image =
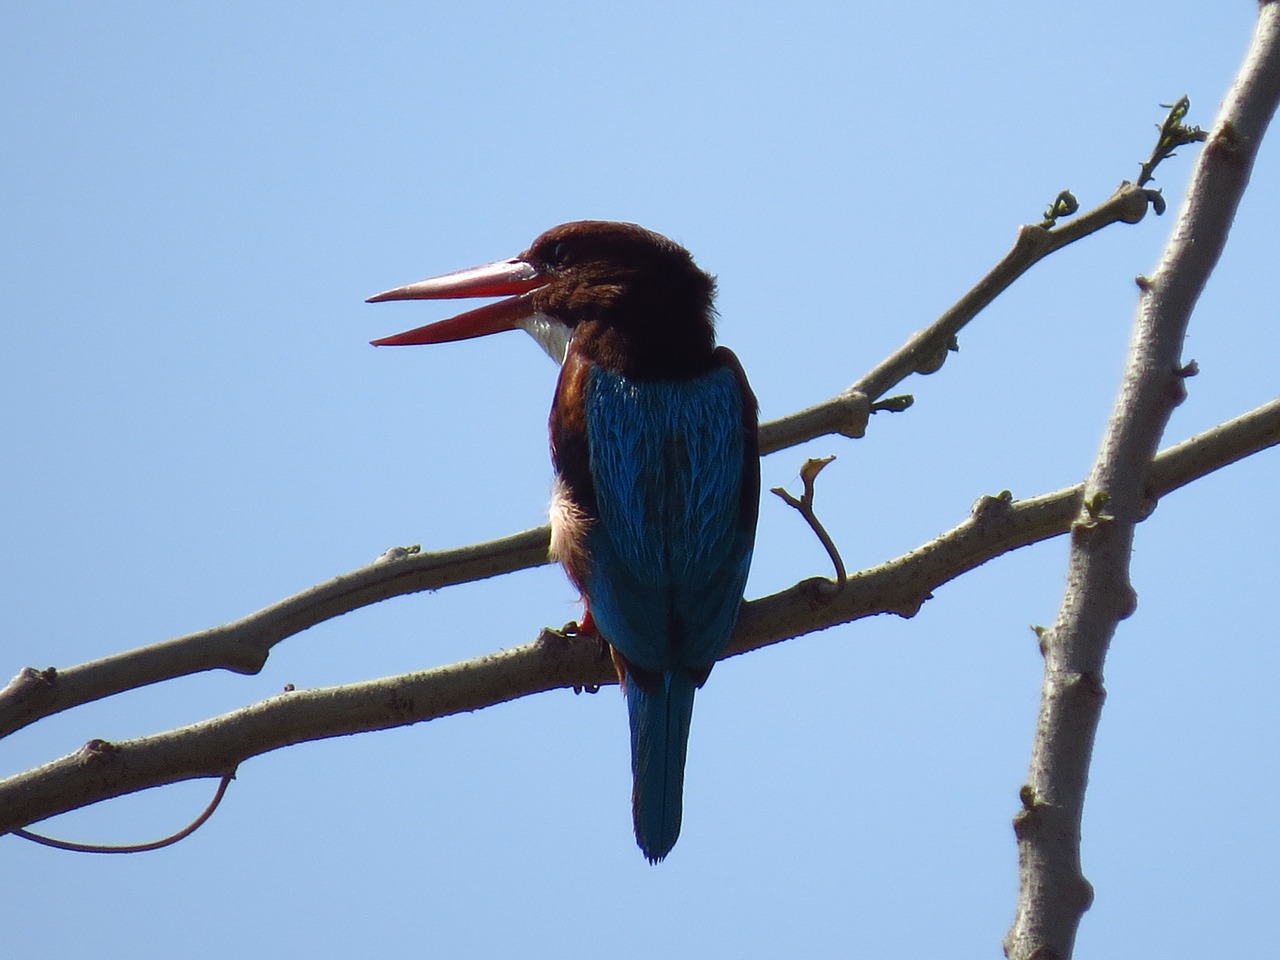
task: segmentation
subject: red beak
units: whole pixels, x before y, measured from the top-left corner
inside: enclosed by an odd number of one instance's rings
[[[536,313],[525,294],[545,284],[548,278],[524,260],[512,259],[461,270],[383,292],[368,299],[370,303],[394,300],[443,299],[496,296],[509,298],[407,332],[372,341],[373,345],[411,345],[440,343],[472,338],[518,327],[520,322]]]

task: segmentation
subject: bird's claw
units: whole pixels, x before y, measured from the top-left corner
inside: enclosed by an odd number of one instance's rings
[[[561,628],[543,627],[538,637],[538,643],[546,643],[552,641],[556,641],[561,643],[565,643],[576,638],[576,623],[570,622]]]

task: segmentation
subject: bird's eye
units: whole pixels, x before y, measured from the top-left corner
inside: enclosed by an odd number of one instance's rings
[[[550,259],[551,263],[558,265],[563,265],[570,260],[572,251],[570,245],[563,241],[556,243],[552,249]]]

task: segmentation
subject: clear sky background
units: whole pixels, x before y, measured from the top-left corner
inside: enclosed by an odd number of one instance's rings
[[[545,419],[557,370],[523,335],[417,350],[371,349],[366,341],[447,315],[442,304],[363,304],[366,295],[431,274],[512,255],[548,226],[578,217],[634,220],[683,242],[720,282],[721,339],[740,354],[768,420],[836,394],[966,291],[1063,187],[1091,206],[1139,171],[1167,102],[1189,94],[1192,122],[1208,126],[1248,44],[1255,4],[1184,2],[606,4],[556,1],[536,4],[6,4],[0,12],[4,345],[0,353],[0,683],[25,666],[67,666],[237,618],[406,543],[448,548],[539,525],[549,491]],[[665,864],[648,866],[631,839],[625,709],[614,687],[590,697],[558,692],[411,728],[302,746],[247,761],[216,818],[176,848],[132,857],[79,856],[0,839],[0,954],[23,958],[440,957],[995,957],[1013,915],[1017,866],[1011,822],[1025,776],[1042,670],[1031,625],[1052,622],[1061,595],[1067,546],[1062,538],[997,560],[939,591],[914,620],[867,620],[722,663],[697,699],[681,840]],[[1115,638],[1084,826],[1084,866],[1097,897],[1081,928],[1078,956],[1262,956],[1275,949],[1277,833],[1276,454],[1273,450],[1168,497],[1139,532],[1133,566],[1140,607]],[[1118,385],[1141,273],[1153,270],[1192,165],[1192,147],[1159,170],[1171,213],[1097,235],[1042,264],[975,321],[942,373],[903,384],[918,402],[907,414],[876,417],[864,441],[827,438],[765,459],[764,484],[792,486],[805,456],[838,455],[821,480],[819,509],[854,570],[902,553],[956,524],[980,494],[1038,495],[1086,476]],[[53,717],[0,743],[0,776],[67,754],[92,737],[120,739],[169,729],[297,688],[352,682],[444,664],[523,643],[577,615],[572,589],[548,567],[362,610],[282,642],[258,677],[207,673]],[[1175,442],[1276,396],[1279,182],[1275,142],[1265,145],[1224,260],[1193,321],[1185,355],[1202,367],[1165,440]],[[175,830],[203,806],[215,785],[201,781],[123,799],[43,825],[72,839],[137,842]],[[825,555],[794,512],[764,500],[751,597],[829,572]]]

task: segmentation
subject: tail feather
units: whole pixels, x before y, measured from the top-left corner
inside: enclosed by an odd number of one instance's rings
[[[630,675],[625,679],[631,734],[633,778],[633,814],[636,838],[641,849],[652,864],[662,860],[674,846],[681,828],[683,779],[696,684],[692,676],[684,670],[677,668],[657,676],[650,690],[643,689]]]

